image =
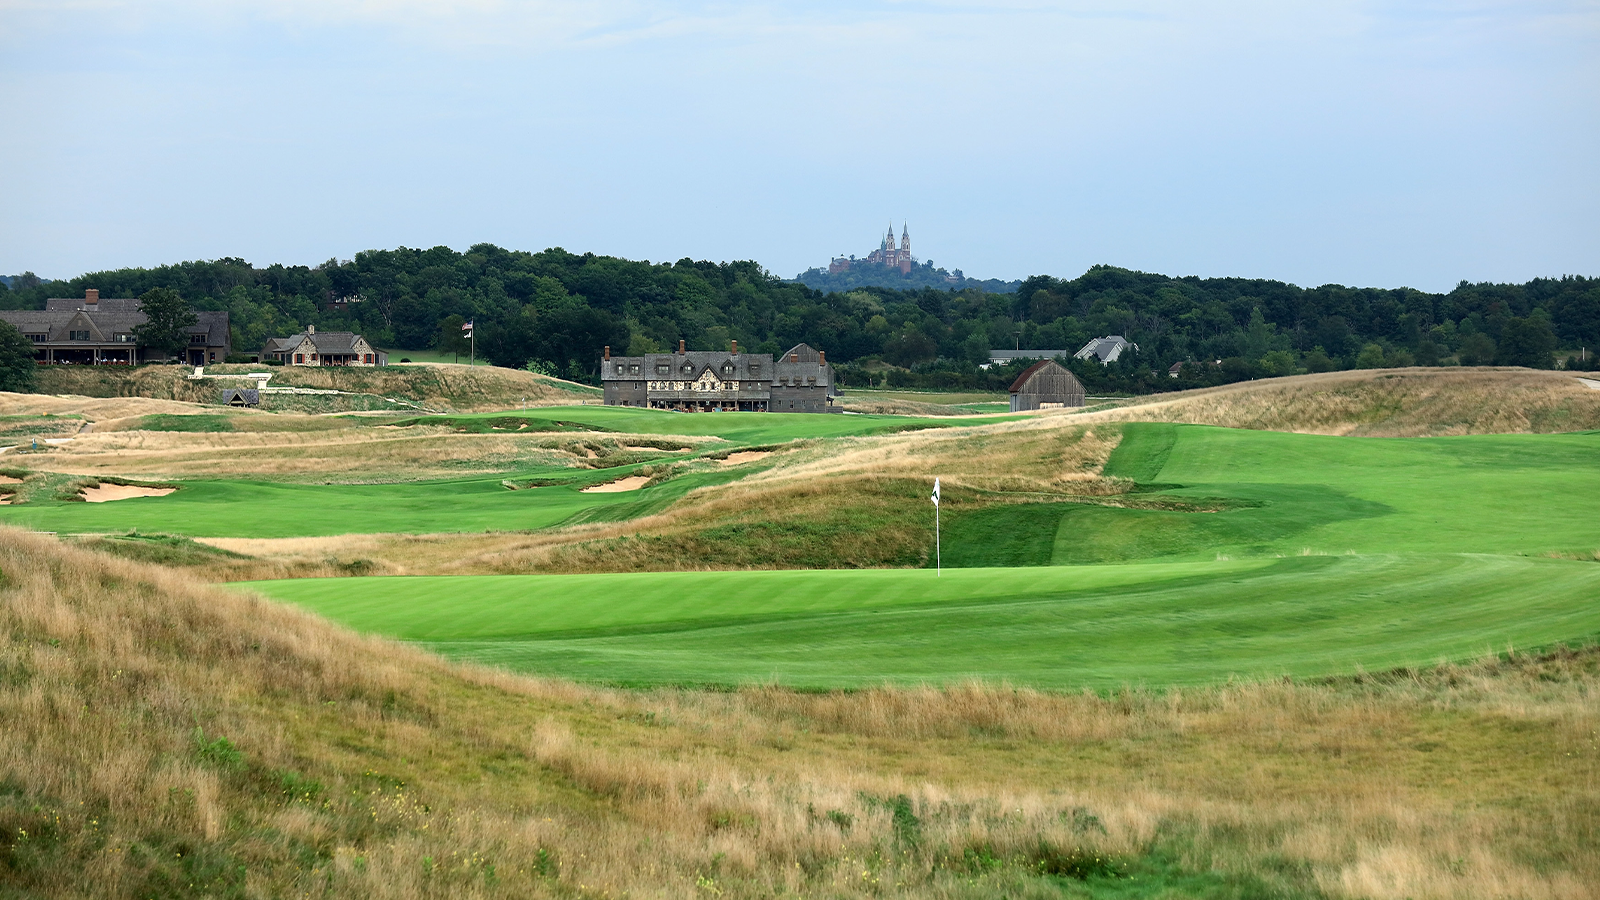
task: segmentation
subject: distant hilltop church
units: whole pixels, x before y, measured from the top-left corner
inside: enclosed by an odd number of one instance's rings
[[[864,259],[859,260],[853,256],[833,258],[828,269],[829,274],[836,274],[847,271],[853,267],[872,266],[880,266],[898,270],[903,274],[909,273],[916,261],[911,253],[907,222],[904,226],[897,250],[896,243],[891,223],[886,234],[877,250],[873,251]]]

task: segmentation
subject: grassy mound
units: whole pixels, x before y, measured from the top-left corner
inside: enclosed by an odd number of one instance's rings
[[[440,410],[473,411],[567,404],[600,398],[600,390],[523,371],[489,366],[444,365],[353,368],[268,367],[259,365],[221,365],[205,367],[209,374],[272,373],[271,386],[343,391],[350,396],[267,394],[263,401],[266,408],[310,412],[330,412],[370,409],[404,411],[409,404]],[[70,394],[88,397],[144,397],[208,404],[218,404],[221,389],[246,385],[243,381],[189,378],[192,367],[163,365],[131,368],[76,366],[39,367],[38,391],[50,394]]]
[[[1579,896],[1600,878],[1597,745],[1600,656],[1567,653],[1317,684],[1245,684],[1169,694],[1058,695],[977,687],[800,694],[764,688],[725,693],[604,691],[459,669],[401,647],[356,637],[290,608],[204,587],[173,572],[6,530],[0,534],[0,895],[36,897],[462,896],[467,897],[1182,897],[1461,896]]]
[[[1158,421],[1304,433],[1392,437],[1481,434],[1554,433],[1600,428],[1600,392],[1587,387],[1569,373],[1523,369],[1460,368],[1409,368],[1405,369],[1345,371],[1239,383],[1215,388],[1139,398],[1117,409],[1083,415],[1088,421]]]

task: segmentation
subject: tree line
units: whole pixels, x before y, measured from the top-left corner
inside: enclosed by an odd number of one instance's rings
[[[1075,350],[1094,337],[1120,333],[1139,347],[1108,367],[1076,360],[1071,365],[1092,391],[1148,392],[1309,371],[1411,365],[1557,365],[1559,350],[1572,354],[1571,367],[1594,368],[1592,348],[1600,344],[1600,279],[1573,276],[1535,279],[1523,284],[1461,283],[1448,293],[1329,285],[1307,288],[1265,279],[1173,277],[1099,265],[1072,279],[1032,276],[1011,292],[930,287],[900,290],[878,287],[826,292],[775,277],[754,261],[656,263],[554,249],[527,253],[480,243],[461,253],[450,248],[374,250],[315,266],[254,265],[235,258],[96,272],[61,281],[0,286],[0,308],[42,308],[48,296],[79,296],[89,286],[108,296],[141,296],[156,288],[172,289],[195,309],[229,311],[236,353],[256,353],[267,339],[305,329],[358,331],[376,345],[394,349],[451,348],[464,321],[475,321],[479,357],[497,365],[535,369],[579,381],[595,381],[601,347],[632,355],[674,348],[681,339],[694,349],[721,349],[734,339],[750,351],[778,353],[801,341],[826,350],[846,385],[880,384],[899,387],[1004,388],[1011,368],[985,368],[991,349]]]

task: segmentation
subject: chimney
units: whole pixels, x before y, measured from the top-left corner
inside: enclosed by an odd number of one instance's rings
[[[678,352],[681,354],[686,353],[685,341],[684,339],[680,339]]]
[[[611,357],[611,349],[609,345],[605,345],[604,350],[603,358],[605,361],[609,361]]]
[[[819,366],[827,366],[825,351],[819,351]]]
[[[84,303],[90,305],[94,305],[98,303],[99,297],[99,289],[89,288],[85,290]]]
[[[791,353],[789,358],[789,362],[798,362],[799,358],[798,353]]]
[[[307,330],[307,335],[315,335],[315,325],[308,325]]]
[[[738,355],[737,341],[732,339],[731,344],[731,355]]]

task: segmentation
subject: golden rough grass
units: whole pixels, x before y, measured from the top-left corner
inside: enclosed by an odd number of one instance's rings
[[[0,785],[0,873],[20,895],[134,897],[223,892],[232,877],[249,897],[313,893],[370,897],[683,896],[975,897],[1047,895],[1033,873],[1040,845],[1115,855],[1129,864],[1152,852],[1192,872],[1260,880],[1261,894],[1379,898],[1587,898],[1600,879],[1600,654],[1589,651],[1326,684],[1248,683],[1188,692],[1057,695],[992,686],[799,694],[768,687],[725,693],[601,690],[450,665],[401,646],[358,637],[289,608],[220,591],[168,570],[120,561],[11,530],[0,530]],[[883,801],[900,796],[916,822],[909,832]],[[998,865],[974,867],[970,850]]]
[[[1160,421],[1306,433],[1387,437],[1505,433],[1546,433],[1600,428],[1600,392],[1589,389],[1570,373],[1513,368],[1409,368],[1336,372],[1245,382],[1221,387],[1140,398],[1116,409],[1090,413],[1050,412],[1045,417],[1068,417],[1087,422]]]
[[[0,415],[76,415],[92,421],[109,420],[155,414],[188,414],[213,411],[194,403],[144,397],[93,398],[75,395],[33,394],[0,392]]]

